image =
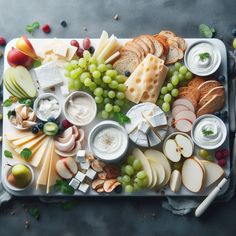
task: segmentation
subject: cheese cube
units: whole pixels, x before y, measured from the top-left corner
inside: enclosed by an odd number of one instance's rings
[[[68,96],[69,94],[69,90],[67,85],[64,85],[60,87],[61,94],[64,96]]]
[[[75,178],[81,182],[83,182],[85,178],[85,174],[79,171],[78,171],[75,177]]]
[[[138,129],[137,139],[136,144],[137,144],[144,147],[148,147],[148,142],[147,135],[141,131],[139,130]]]
[[[76,158],[77,162],[82,163],[82,162],[86,162],[85,155],[86,155],[86,151],[84,150],[79,150],[77,153]]]
[[[85,183],[81,183],[78,189],[80,191],[84,193],[86,193],[88,191],[89,187],[89,185]]]
[[[78,189],[79,185],[80,185],[80,181],[74,178],[73,177],[69,183],[69,186],[73,187],[75,190]]]
[[[86,175],[85,173],[86,177],[87,177],[91,180],[93,180],[95,177],[97,173],[95,173],[97,172],[90,168],[86,171]]]
[[[147,121],[141,121],[138,127],[138,130],[146,134],[147,134],[148,130],[149,132],[150,127]]]
[[[90,166],[90,163],[87,159],[85,162],[81,162],[80,165],[81,169],[86,170],[88,170]]]
[[[149,131],[147,135],[149,144],[151,147],[158,145],[160,142],[161,144],[161,139],[157,136],[153,130],[152,129],[150,130]]]

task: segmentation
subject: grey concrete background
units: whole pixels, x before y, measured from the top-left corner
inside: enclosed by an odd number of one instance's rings
[[[140,34],[158,32],[162,29],[169,29],[184,37],[199,37],[198,24],[205,23],[216,28],[217,34],[229,47],[232,40],[231,31],[236,25],[236,0],[181,0],[177,1],[171,0],[139,0],[135,1],[127,0],[98,0],[94,1],[70,0],[41,0],[35,1],[31,0],[0,0],[0,34],[9,40],[24,34],[28,35],[25,31],[25,26],[36,20],[42,24],[47,23],[52,26],[52,32],[47,36],[40,30],[36,31],[33,37],[65,37],[72,38],[88,36],[93,37],[99,37],[103,29],[120,37],[133,37]],[[236,234],[236,196],[229,203],[225,204],[212,205],[208,212],[201,219],[197,219],[192,215],[181,217],[175,216],[161,208],[159,198],[85,199],[77,199],[72,210],[64,211],[61,204],[45,204],[34,198],[21,199],[17,197],[0,208],[0,236],[43,235],[62,235],[66,236],[81,235],[179,235],[201,235],[230,236]],[[28,215],[27,209],[32,206],[40,208],[41,218],[37,221]],[[59,21],[64,18],[68,23],[68,28],[61,28]],[[29,229],[25,229],[25,221],[29,221],[30,225]],[[119,15],[119,21],[112,20],[115,14]],[[3,58],[0,62],[0,71],[3,71]],[[82,27],[86,27],[88,31],[84,31]]]

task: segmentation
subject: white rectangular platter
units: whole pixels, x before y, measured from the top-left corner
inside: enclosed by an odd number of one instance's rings
[[[118,197],[123,196],[151,196],[155,197],[160,196],[206,196],[212,189],[212,187],[207,189],[203,192],[196,194],[188,191],[183,185],[178,193],[173,192],[167,187],[159,192],[149,191],[147,190],[136,193],[129,194],[123,193],[119,194],[115,193],[111,193],[107,194],[106,193],[100,194],[90,189],[85,195],[77,190],[73,196],[101,196],[114,196]],[[16,158],[11,159],[5,158],[2,152],[2,170],[1,168],[2,181],[4,186],[8,192],[16,196],[49,196],[60,197],[65,195],[58,192],[53,191],[53,187],[49,195],[45,193],[45,188],[40,188],[36,191],[34,182],[31,187],[26,190],[20,191],[13,191],[7,187],[5,183],[6,179],[7,164],[11,165],[20,161]],[[219,69],[218,73],[225,76],[226,80],[224,85],[226,96],[225,108],[224,109],[228,111],[229,109],[228,90],[229,92],[227,77],[227,55],[225,46],[221,40],[215,39],[200,39],[191,38],[185,39],[188,46],[198,41],[210,41],[214,46],[218,48],[221,54],[222,61]],[[3,123],[3,137],[5,132],[9,132],[15,127],[12,127],[8,119],[5,118],[7,113],[10,108],[4,108],[3,113],[4,118]],[[36,50],[37,52],[37,48],[42,47],[46,43],[54,39],[30,39],[31,42]],[[15,46],[16,39],[14,39],[7,44],[5,51],[6,56],[8,52],[14,44]],[[89,130],[100,120],[96,119],[92,124],[85,128],[86,137],[88,137]],[[230,170],[230,158],[228,158],[228,162],[225,168],[226,175],[228,175]],[[2,151],[6,150],[8,147],[5,139],[3,138]],[[4,100],[8,98],[10,94],[8,92],[4,87],[3,95],[4,93]],[[229,136],[227,134],[227,138],[223,146],[229,149]],[[98,39],[91,39],[92,44],[95,48],[98,43]],[[9,66],[5,56],[4,67],[5,71]],[[118,39],[123,44],[130,39]],[[228,185],[226,185],[221,193],[222,194],[226,192]],[[229,124],[226,120],[227,132],[229,133]],[[71,39],[59,39],[69,43]],[[162,146],[160,145],[155,148],[158,150],[162,150]],[[130,151],[134,146],[130,140]],[[58,95],[59,91],[57,89],[54,93]],[[35,180],[37,177],[38,173],[35,171]],[[82,43],[82,39],[78,39],[79,43]],[[59,96],[63,101],[63,97]],[[43,93],[40,90],[39,93]],[[65,81],[67,80],[65,77]]]

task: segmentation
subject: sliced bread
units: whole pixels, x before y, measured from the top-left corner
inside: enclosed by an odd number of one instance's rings
[[[202,97],[206,94],[213,88],[220,86],[222,85],[217,81],[215,80],[209,80],[199,85],[198,89],[201,97]]]
[[[148,46],[144,41],[139,38],[137,38],[133,39],[134,42],[138,44],[143,48],[145,55],[146,57],[150,52],[150,50]]]
[[[148,35],[148,37],[152,42],[155,48],[155,52],[154,55],[158,57],[161,57],[164,53],[163,45],[156,39],[152,35]]]
[[[164,35],[165,37],[170,38],[176,37],[176,34],[171,31],[163,30],[158,34],[160,35]]]
[[[149,35],[140,35],[138,38],[142,40],[149,48],[150,53],[153,54],[155,53],[155,48],[153,43],[151,39],[150,41]]]
[[[179,49],[176,47],[172,45],[169,46],[169,51],[167,55],[166,62],[166,64],[172,64],[178,61],[179,59]]]

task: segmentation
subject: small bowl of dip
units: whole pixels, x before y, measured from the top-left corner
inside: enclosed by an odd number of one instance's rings
[[[212,74],[217,71],[221,63],[221,55],[219,49],[217,48],[211,43],[203,40],[203,41],[198,42],[191,45],[187,49],[185,53],[184,60],[184,62],[187,67],[193,74],[201,76],[207,76]]]
[[[93,121],[96,116],[97,110],[97,106],[92,96],[85,92],[80,91],[76,91],[69,95],[65,101],[63,107],[63,112],[66,119],[71,123],[77,126],[83,126],[87,125]]]
[[[129,139],[126,131],[123,126],[122,127],[119,123],[112,121],[103,121],[96,125],[91,131],[88,138],[88,144],[89,148],[96,157],[101,160],[105,162],[116,162],[120,160],[125,154],[128,148]]]
[[[212,150],[219,148],[225,141],[227,136],[227,131],[226,127],[224,123],[221,119],[216,116],[208,114],[207,115],[203,115],[196,119],[193,125],[191,133],[191,136],[195,144],[203,149]]]
[[[51,93],[45,93],[38,96],[34,103],[34,111],[36,112],[36,116],[41,120],[46,122],[48,119],[49,118],[54,117],[52,118],[57,119],[60,115],[62,110],[60,105],[59,100],[57,96]]]

